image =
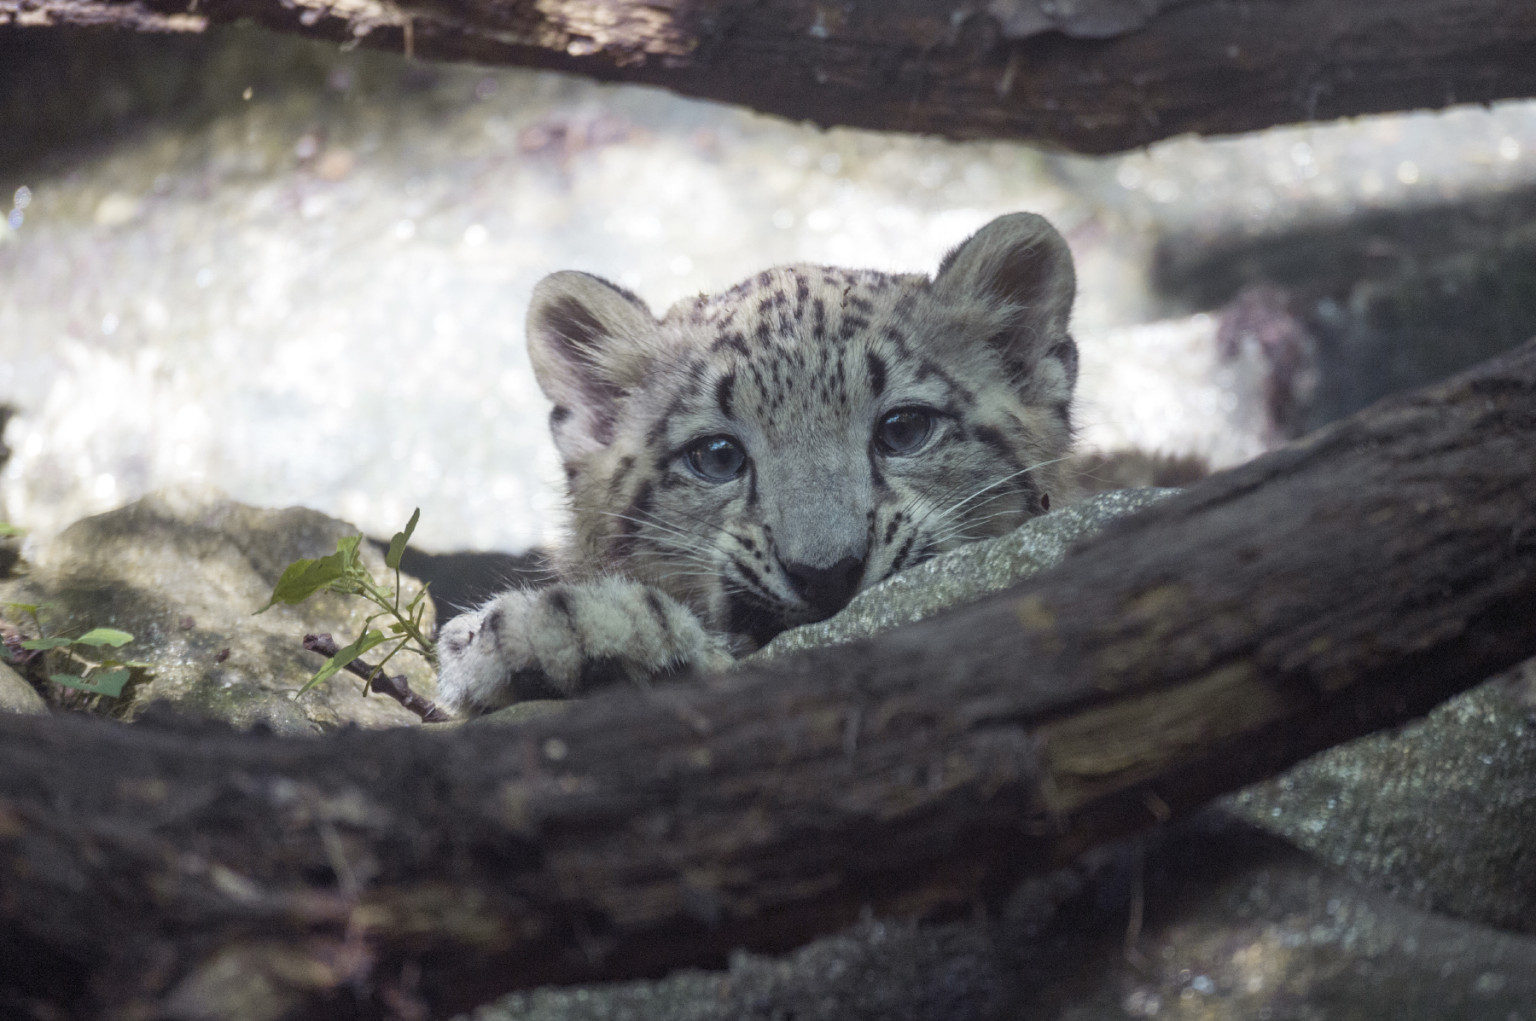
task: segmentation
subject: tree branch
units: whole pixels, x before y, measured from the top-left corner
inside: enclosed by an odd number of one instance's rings
[[[718,0],[708,4],[617,0],[424,0],[339,4],[324,0],[34,0],[0,0],[0,24],[111,24],[147,31],[200,31],[206,24],[250,20],[270,29],[381,48],[419,57],[567,70],[607,80],[644,83],[821,124],[1033,141],[1089,153],[1121,151],[1185,132],[1230,133],[1287,123],[1536,95],[1536,6],[1495,0],[1250,0],[1090,0],[1052,5],[1025,0],[998,0],[966,6],[929,0],[870,0],[829,4],[806,0]]]
[[[117,1018],[210,1004],[222,974],[260,975],[302,1017],[377,1016],[405,982],[437,1015],[518,986],[653,974],[678,965],[716,963],[731,948],[783,949],[847,923],[864,907],[909,916],[962,909],[1024,875],[1051,869],[1091,845],[1151,825],[1335,743],[1403,721],[1536,651],[1536,341],[1445,384],[1384,403],[1119,523],[1055,570],[989,599],[862,643],[798,654],[768,667],[645,691],[616,691],[512,728],[338,733],[323,740],[116,726],[94,719],[0,717],[0,972],[79,1017]]]
[[[342,668],[367,681],[371,690],[394,699],[426,723],[445,722],[452,718],[432,701],[412,691],[405,675],[389,675],[360,657],[349,662]],[[335,657],[340,650],[331,634],[304,634],[302,644],[305,649],[327,657]]]

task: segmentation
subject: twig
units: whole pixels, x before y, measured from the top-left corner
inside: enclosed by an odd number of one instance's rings
[[[371,690],[392,697],[408,710],[419,716],[423,722],[443,722],[453,718],[430,700],[412,692],[404,675],[387,675],[360,658],[347,664],[344,669],[368,681]],[[329,632],[320,635],[306,634],[303,639],[304,648],[328,657],[335,656],[340,649]]]

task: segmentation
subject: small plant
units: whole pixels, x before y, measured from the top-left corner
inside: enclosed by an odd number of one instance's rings
[[[361,560],[359,549],[364,537],[360,534],[339,539],[336,552],[322,557],[295,561],[284,570],[268,602],[257,614],[279,603],[296,606],[320,591],[332,591],[366,598],[380,609],[365,619],[362,635],[348,645],[337,649],[297,693],[301,695],[345,668],[360,674],[372,683],[382,676],[385,665],[402,650],[416,654],[435,666],[435,646],[423,631],[427,592],[425,585],[410,601],[402,605],[400,563],[420,516],[419,508],[414,511],[404,530],[393,535],[385,557],[385,565],[394,575],[392,591],[376,581]],[[381,661],[360,670],[355,662],[372,649],[393,643]],[[372,625],[383,617],[389,620],[383,629],[375,629]]]
[[[19,666],[33,668],[41,658],[41,674],[53,683],[97,695],[113,698],[119,697],[133,670],[150,668],[150,663],[118,658],[107,650],[122,648],[133,640],[132,634],[112,628],[94,628],[77,637],[46,636],[38,613],[47,604],[0,603],[7,612],[29,616],[39,637],[29,640],[17,634],[7,634],[3,644],[4,658]],[[61,661],[62,669],[50,672],[48,664]]]

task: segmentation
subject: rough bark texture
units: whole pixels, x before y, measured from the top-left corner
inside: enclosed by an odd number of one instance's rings
[[[715,962],[732,947],[784,948],[845,924],[867,904],[879,912],[930,915],[969,907],[1023,874],[1049,869],[1094,843],[1150,825],[1334,743],[1405,719],[1536,652],[1536,341],[1447,384],[1386,402],[1119,524],[1056,569],[1006,593],[870,641],[797,655],[769,669],[640,691],[618,691],[514,728],[346,732],[318,741],[74,718],[0,717],[0,970],[15,997],[48,998],[77,1017],[208,1016],[246,995],[267,1005],[241,1016],[378,1017],[402,1001],[429,1005],[433,1016],[516,986],[655,973],[678,964]]]
[[[272,29],[375,46],[424,57],[563,69],[607,79],[647,83],[818,123],[933,133],[956,137],[1024,139],[1091,153],[1125,150],[1182,132],[1227,133],[1298,121],[1536,95],[1536,5],[1495,0],[1155,0],[996,0],[967,4],[929,0],[655,0],[467,0],[453,4],[431,0],[109,0],[0,0],[0,23],[113,25],[151,31],[197,31],[209,23],[248,19]]]

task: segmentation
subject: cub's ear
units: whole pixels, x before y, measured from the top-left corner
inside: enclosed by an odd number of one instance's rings
[[[549,275],[537,284],[531,298],[526,329],[531,360],[539,385],[555,406],[551,414],[551,426],[561,458],[567,462],[610,444],[620,402],[642,379],[658,352],[657,323],[648,308],[631,293],[590,274],[567,271]]]
[[[1067,330],[1075,292],[1075,273],[1071,253],[1062,235],[1044,218],[1034,214],[1016,213],[994,219],[944,257],[932,284],[937,295],[956,303],[982,302],[995,310],[1003,327],[990,340],[1015,378],[1043,399],[1067,400],[1077,378],[1077,350]]]

